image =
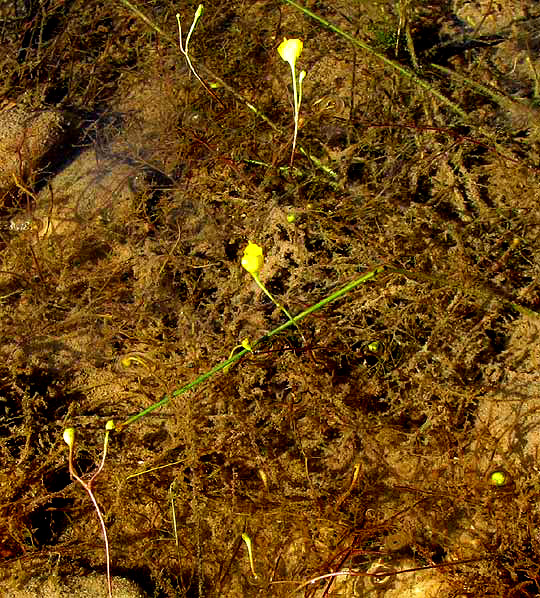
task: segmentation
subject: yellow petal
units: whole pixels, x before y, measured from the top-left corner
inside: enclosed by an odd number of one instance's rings
[[[244,251],[244,255],[241,261],[241,265],[251,274],[258,274],[264,263],[263,252],[262,247],[261,247],[254,243],[249,242],[247,246]]]
[[[280,44],[278,48],[278,52],[282,59],[290,64],[294,69],[294,66],[303,49],[303,44],[302,40],[294,38],[295,39],[290,39],[284,38],[284,41]]]
[[[63,437],[64,441],[70,448],[73,447],[75,436],[75,432],[74,428],[66,428],[63,433]]]

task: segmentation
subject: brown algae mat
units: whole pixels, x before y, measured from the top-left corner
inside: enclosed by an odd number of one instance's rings
[[[215,0],[196,15],[198,2],[44,0],[40,2],[0,2],[0,452],[0,573],[4,596],[295,597],[528,597],[540,594],[539,474],[540,430],[540,86],[540,14],[533,0],[319,2]],[[64,431],[74,430],[70,466]],[[247,246],[250,253],[251,275],[241,264]]]

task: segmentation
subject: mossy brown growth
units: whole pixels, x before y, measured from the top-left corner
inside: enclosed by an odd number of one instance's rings
[[[372,592],[377,571],[385,573],[379,596],[532,596],[538,594],[539,520],[537,472],[540,308],[539,187],[536,71],[540,68],[534,52],[534,2],[509,2],[484,11],[470,3],[449,13],[446,5],[427,15],[425,3],[362,2],[337,2],[321,16],[369,46],[378,30],[400,45],[385,44],[385,63],[289,3],[233,1],[208,5],[189,42],[190,61],[215,97],[192,75],[178,46],[177,12],[189,24],[198,3],[130,2],[46,3],[17,21],[0,21],[5,37],[0,109],[76,114],[75,140],[44,162],[28,164],[15,146],[2,148],[20,184],[2,194],[0,233],[0,490],[2,583],[15,597],[23,570],[60,578],[104,571],[105,558],[95,514],[81,487],[70,482],[62,429],[78,429],[77,470],[86,481],[99,461],[105,421],[124,422],[221,363],[247,338],[253,345],[236,364],[111,434],[107,460],[94,485],[107,528],[112,572],[137,581],[148,596],[364,596]],[[276,51],[284,37],[303,40],[302,67],[306,69],[293,168],[290,74]],[[378,266],[377,275],[293,326],[255,345],[264,335],[292,317]],[[470,46],[438,63],[415,35],[429,30],[443,41],[453,34]],[[265,249],[261,279],[276,304],[241,269],[242,253],[249,241]],[[489,483],[494,472],[504,472],[508,483]],[[500,36],[500,44],[477,44],[487,36]],[[47,224],[17,228],[11,221]]]

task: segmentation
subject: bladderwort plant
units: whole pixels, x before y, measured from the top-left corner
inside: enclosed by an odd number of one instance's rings
[[[105,522],[100,508],[93,492],[92,485],[102,471],[106,460],[109,438],[111,431],[115,429],[115,425],[112,419],[106,422],[102,456],[100,463],[88,481],[80,477],[75,470],[73,459],[75,440],[75,429],[71,427],[65,429],[63,433],[63,438],[69,449],[68,464],[70,476],[82,486],[89,496],[91,500],[98,517],[104,542],[105,549],[107,586],[109,598],[112,598],[112,586],[110,568],[110,555],[108,537]]]
[[[254,341],[244,340],[240,346],[241,350],[232,354],[225,360],[187,384],[173,391],[137,414],[131,416],[125,421],[114,425],[115,431],[119,432],[139,419],[168,404],[172,399],[192,390],[205,382],[216,374],[222,371],[226,372],[231,366],[256,349],[258,345],[263,343],[292,326],[298,327],[299,322],[362,285],[374,280],[383,273],[399,275],[413,281],[429,282],[436,285],[458,289],[483,299],[489,298],[501,301],[519,313],[535,318],[540,320],[540,313],[532,310],[507,299],[489,289],[465,287],[461,284],[440,276],[407,270],[387,264],[381,264],[370,269],[344,286],[298,314],[294,317],[287,311],[262,287],[261,288],[288,317],[288,321],[282,324]],[[264,262],[264,258],[262,248],[254,243],[249,242],[241,262],[243,267],[262,285],[258,276]],[[379,350],[380,346],[373,344],[372,349]]]
[[[126,421],[115,424],[115,430],[119,432],[143,417],[169,403],[171,399],[179,396],[191,390],[205,382],[219,372],[225,371],[255,349],[259,345],[292,326],[297,326],[306,317],[322,309],[332,302],[342,297],[360,285],[373,280],[387,268],[382,265],[369,270],[362,275],[295,316],[290,315],[287,321],[254,341],[241,343],[242,349],[184,386],[172,392],[140,412],[130,417]],[[257,258],[255,263],[260,260],[262,256]]]
[[[264,263],[264,256],[262,247],[250,241],[244,250],[244,254],[241,260],[241,265],[247,272],[251,274],[254,280],[259,287],[281,311],[283,311],[291,323],[298,329],[298,325],[294,321],[291,315],[284,306],[277,301],[262,282],[259,275]],[[237,349],[245,349],[253,353],[253,350],[249,338],[242,340],[241,344],[234,347],[229,357],[230,358],[234,355]],[[223,369],[226,374],[230,367],[228,366]],[[302,335],[303,340],[305,340]]]
[[[296,71],[296,62],[300,55],[303,49],[303,44],[302,40],[296,38],[292,39],[284,38],[284,41],[279,45],[277,50],[282,59],[290,65],[292,77],[293,89],[294,115],[294,131],[291,155],[290,166],[292,168],[293,163],[298,131],[299,113],[302,97],[302,83],[306,75],[306,70],[300,71],[297,82]]]

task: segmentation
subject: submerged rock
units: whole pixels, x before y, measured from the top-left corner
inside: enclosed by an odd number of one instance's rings
[[[0,196],[7,194],[17,186],[16,180],[25,185],[29,178],[38,178],[36,170],[50,162],[58,162],[61,146],[67,139],[72,129],[72,117],[66,113],[55,109],[32,110],[22,107],[16,106],[0,112]]]
[[[105,575],[97,574],[74,576],[64,579],[54,575],[44,579],[33,579],[27,580],[22,588],[3,588],[7,593],[3,594],[4,598],[87,598],[107,595],[107,583]],[[133,582],[121,577],[112,577],[113,593],[116,598],[145,598],[146,594]]]

